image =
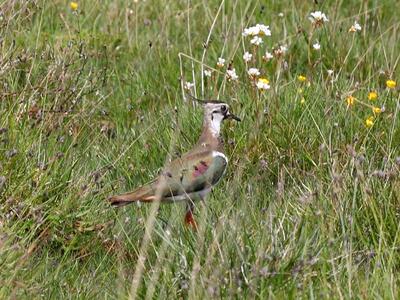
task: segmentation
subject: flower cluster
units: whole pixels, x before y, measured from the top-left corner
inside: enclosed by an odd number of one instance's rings
[[[325,14],[320,11],[316,11],[311,13],[309,19],[315,27],[317,27],[321,26],[325,23],[329,21],[329,20]]]
[[[374,124],[375,117],[374,116],[370,116],[365,120],[365,124],[367,128],[369,128],[373,126]]]
[[[271,52],[266,51],[265,55],[263,57],[262,56],[263,60],[268,61],[272,59],[273,58],[273,54],[269,53]]]
[[[307,80],[306,76],[302,75],[298,75],[298,77],[297,77],[300,82],[305,82]]]
[[[254,78],[260,75],[260,71],[256,68],[249,68],[248,73],[249,76],[253,78]]]
[[[205,70],[204,71],[204,75],[207,77],[211,77],[212,75],[212,70],[207,69]]]
[[[269,26],[268,26],[261,24],[257,24],[257,25],[244,29],[243,33],[241,34],[245,37],[250,36],[254,37],[255,36],[261,37],[259,36],[271,36],[271,32]]]
[[[256,85],[258,89],[262,91],[262,90],[266,90],[270,89],[269,80],[265,78],[259,78],[257,83]]]
[[[397,84],[396,81],[392,80],[387,80],[386,82],[386,86],[390,89],[395,89]]]
[[[224,67],[225,63],[225,59],[220,57],[219,56],[217,63],[217,67],[221,68]]]
[[[373,116],[369,116],[365,121],[365,125],[367,128],[371,128],[374,124],[375,123],[376,115],[380,114],[380,113],[384,112],[385,108],[384,105],[382,108],[374,106],[372,106],[372,108]],[[368,100],[372,101],[376,101],[378,97],[378,93],[375,91],[370,91],[368,94]],[[390,79],[386,81],[386,85],[389,90],[396,88],[396,81]]]
[[[313,45],[314,50],[318,50],[316,51],[320,50],[321,47],[318,41],[316,41]]]
[[[355,103],[356,98],[354,96],[350,95],[346,98],[347,106],[348,107],[350,107],[354,105]]]
[[[361,31],[362,28],[360,24],[356,21],[355,21],[353,25],[350,27],[349,32],[354,32]]]
[[[360,104],[365,107],[369,107],[367,108],[373,113],[366,117],[364,123],[367,128],[371,128],[374,125],[379,114],[383,113],[385,110],[385,106],[380,107],[366,103],[357,99],[352,95],[350,95],[345,98],[346,105],[347,103],[347,108],[354,106],[356,102]],[[366,98],[371,102],[373,103],[377,101],[379,97],[378,91],[374,90],[370,90],[368,93]],[[396,88],[397,83],[394,80],[390,79],[386,81],[386,87],[387,87],[389,91]]]
[[[189,82],[185,82],[184,85],[184,89],[188,91],[191,91],[194,87],[195,86],[194,83]]]
[[[283,56],[287,51],[288,50],[286,45],[282,45],[278,46],[279,47],[273,49],[273,54],[274,52],[275,57],[279,58]]]
[[[238,76],[236,73],[236,72],[235,68],[231,68],[233,69],[228,69],[227,72],[227,76],[226,74],[228,81],[237,81],[239,77]]]
[[[375,101],[378,97],[378,95],[376,91],[371,91],[370,93],[369,91],[368,98],[370,101]]]
[[[245,28],[242,34],[243,37],[250,37],[250,44],[254,46],[253,48],[253,52],[245,51],[243,55],[243,59],[247,65],[253,62],[253,63],[257,61],[257,54],[259,46],[263,44],[263,37],[271,36],[271,31],[269,26],[262,24],[257,24],[257,25]],[[247,73],[251,81],[252,86],[256,88],[261,91],[270,89],[269,80],[265,78],[257,78],[261,75],[261,71],[255,67],[248,67]],[[262,55],[262,59],[267,62],[272,59],[274,55],[267,51]]]
[[[237,72],[240,68],[234,68],[234,58],[227,60],[221,56],[217,60],[215,68],[208,67],[203,69],[204,71],[203,76],[215,81],[221,73],[225,78],[225,82],[233,83],[244,77],[248,78],[241,83],[249,83],[252,89],[260,91],[252,94],[259,96],[261,92],[271,89],[270,79],[278,89],[279,81],[288,77],[284,76],[270,77],[266,71],[273,74],[274,70],[279,74],[286,71],[290,70],[287,60],[292,61],[292,56],[287,55],[288,47],[287,43],[291,42],[291,38],[286,36],[284,41],[278,41],[273,45],[268,45],[269,38],[272,34],[269,26],[262,24],[257,24],[246,28],[245,27],[242,33],[243,40],[248,44],[245,47],[244,52],[240,55],[244,62],[245,70],[241,73]],[[318,51],[324,50],[330,43],[324,40],[325,31],[318,31],[317,28],[325,25],[329,20],[326,14],[320,11],[315,11],[307,15],[312,24],[307,40],[308,44],[308,58],[309,66],[313,66],[313,69],[305,69],[305,75],[297,73],[297,80],[293,80],[297,86],[299,95],[295,97],[301,99],[300,103],[305,105],[307,94],[302,92],[312,85],[314,76],[313,72],[314,66],[321,63],[326,73],[326,81],[333,84],[327,88],[332,88],[334,82],[339,80],[342,69],[325,69],[325,66],[330,64],[325,61],[327,55]],[[358,82],[352,91],[346,94],[342,101],[348,109],[361,106],[368,107],[369,113],[364,120],[365,126],[372,127],[376,121],[379,114],[385,111],[385,106],[378,107],[371,104],[378,99],[378,92],[374,90],[369,91],[368,95],[359,96],[357,91],[361,89]],[[360,32],[363,28],[358,22],[353,19],[348,24],[349,28],[348,32],[355,33]],[[389,77],[386,82],[387,92],[396,89],[398,83]],[[189,90],[195,88],[192,82],[183,82],[184,89]],[[353,42],[358,35],[353,34]],[[363,98],[367,100],[371,102],[363,102]]]
[[[246,51],[243,56],[243,58],[246,63],[250,62],[252,58],[252,54],[250,54],[250,53]]]
[[[263,41],[262,37],[265,36],[271,36],[271,32],[268,26],[261,24],[257,24],[257,25],[247,28],[245,28],[242,34],[242,36],[246,37],[250,36],[251,38],[250,43],[256,46],[262,45]]]
[[[71,10],[76,11],[78,8],[78,3],[76,2],[70,2],[70,6]]]

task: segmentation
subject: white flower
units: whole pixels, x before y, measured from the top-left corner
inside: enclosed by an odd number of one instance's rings
[[[248,75],[252,76],[250,77],[255,77],[260,75],[260,71],[256,68],[250,68],[248,71]]]
[[[360,24],[356,21],[355,21],[353,25],[350,27],[349,32],[352,32],[361,31],[362,28]]]
[[[220,57],[219,59],[218,57],[217,66],[221,68],[224,67],[225,63],[225,59],[224,59]]]
[[[270,89],[269,81],[268,80],[264,78],[260,78],[257,83],[256,85],[258,89],[262,90],[266,90]]]
[[[283,45],[281,45],[277,48],[273,50],[275,51],[273,51],[276,57],[277,56],[283,56],[287,51],[287,46]]]
[[[257,24],[256,26],[248,27],[250,28],[245,28],[242,34],[244,36],[256,36],[260,35],[271,36],[271,32],[268,26],[261,24]]]
[[[252,26],[254,27],[245,28],[243,33],[241,34],[244,36],[255,36],[259,34],[260,30],[256,26]]]
[[[259,29],[259,33],[260,35],[271,36],[271,32],[269,28],[270,27],[262,24],[258,24],[255,26]]]
[[[284,14],[281,12],[277,15],[282,18],[284,17]]]
[[[318,41],[315,41],[317,42],[313,44],[313,48],[318,51],[318,49],[319,51],[321,47]]]
[[[267,51],[263,57],[263,59],[267,61],[272,59],[273,58],[273,54]]]
[[[247,62],[251,61],[252,57],[252,53],[251,55],[250,53],[246,51],[243,56],[244,61]]]
[[[328,70],[327,71],[328,75],[331,76],[333,75],[334,71],[335,70],[330,69]]]
[[[184,85],[184,89],[189,90],[190,90],[194,87],[194,83],[189,82],[185,82]]]
[[[234,67],[233,69],[227,70],[227,72],[226,76],[229,82],[230,81],[234,81],[238,80],[238,75],[237,75]]]
[[[204,71],[204,75],[207,77],[211,77],[212,73],[212,71],[207,69],[205,70]]]
[[[261,37],[257,36],[256,36],[252,38],[250,42],[250,43],[255,45],[258,46],[263,43],[263,41]]]
[[[283,45],[280,46],[280,51],[284,53],[287,51],[287,46]]]
[[[313,24],[313,25],[318,26],[323,25],[324,23],[329,21],[326,15],[320,11],[316,11],[311,13],[309,19]]]

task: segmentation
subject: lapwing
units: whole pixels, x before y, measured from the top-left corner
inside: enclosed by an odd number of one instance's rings
[[[163,203],[183,201],[187,203],[187,208],[185,218],[185,223],[195,229],[197,228],[193,215],[194,207],[194,203],[199,200],[204,200],[211,191],[214,186],[218,183],[225,173],[228,163],[228,159],[224,153],[224,149],[223,140],[221,136],[221,123],[225,120],[232,119],[240,122],[240,118],[230,112],[228,104],[217,100],[202,100],[189,96],[194,100],[202,104],[204,111],[203,125],[202,132],[195,146],[189,151],[167,164],[164,168],[160,175],[151,182],[138,188],[131,192],[120,195],[110,197],[109,200],[112,206],[118,207],[135,202],[148,202],[159,201]]]

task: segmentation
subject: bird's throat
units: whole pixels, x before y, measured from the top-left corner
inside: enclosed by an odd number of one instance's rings
[[[207,120],[206,122],[206,126],[208,126],[210,133],[216,138],[218,138],[220,135],[221,124],[222,120],[220,119],[214,118],[210,120]]]
[[[209,148],[214,149],[218,149],[220,148],[222,144],[222,140],[220,135],[222,119],[214,118],[205,118],[203,124],[203,128],[201,136],[200,136],[198,144],[209,147]]]

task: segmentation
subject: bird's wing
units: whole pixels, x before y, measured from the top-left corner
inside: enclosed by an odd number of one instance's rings
[[[222,153],[214,151],[205,151],[201,152],[197,152],[184,155],[182,158],[178,158],[171,162],[165,169],[162,175],[164,178],[164,182],[162,190],[162,194],[163,198],[171,198],[204,190],[213,186],[218,182],[225,172],[228,161],[226,157]],[[158,182],[162,182],[160,179]]]
[[[187,199],[191,193],[199,192],[212,187],[221,179],[225,171],[228,161],[224,154],[214,151],[206,150],[208,151],[197,151],[188,153],[183,156],[174,160],[166,167],[161,175],[151,183],[142,186],[131,192],[110,197],[109,200],[113,206],[121,206],[135,201],[150,202],[157,199],[157,195],[161,195],[161,200],[179,200]]]

